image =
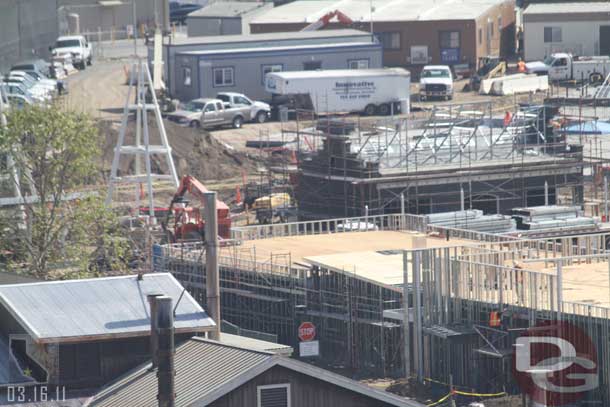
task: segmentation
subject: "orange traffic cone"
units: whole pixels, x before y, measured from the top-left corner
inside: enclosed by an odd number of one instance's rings
[[[240,204],[242,201],[241,194],[239,186],[236,186],[236,195],[235,200],[237,204]]]
[[[511,120],[511,113],[507,111],[505,114],[504,119],[504,127],[506,127],[510,124]]]

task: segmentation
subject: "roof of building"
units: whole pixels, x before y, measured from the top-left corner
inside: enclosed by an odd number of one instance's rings
[[[274,74],[284,79],[307,78],[317,78],[321,77],[326,78],[353,78],[370,77],[371,75],[400,76],[410,76],[409,71],[402,68],[382,68],[380,69],[338,69],[326,70],[304,71],[293,71],[275,72]]]
[[[175,349],[175,377],[176,405],[208,405],[228,393],[271,368],[278,365],[372,398],[394,406],[411,407],[423,407],[419,403],[377,390],[344,377],[302,362],[269,353],[200,338],[194,338]],[[90,406],[136,406],[144,407],[157,405],[157,382],[156,371],[150,369],[150,363],[128,373],[100,391],[92,400]]]
[[[374,44],[370,42],[346,42],[344,43],[316,44],[281,46],[263,47],[240,48],[222,49],[216,49],[201,51],[187,51],[178,53],[182,55],[205,56],[216,55],[234,54],[245,53],[250,53],[273,52],[294,50],[297,51],[303,51],[311,49],[319,50],[327,48],[335,48],[339,47],[344,48],[349,47],[353,48],[358,47],[367,47],[376,46],[381,47],[381,44]]]
[[[177,306],[175,316],[176,332],[185,332],[206,331],[213,327],[214,323],[196,301],[183,288],[171,274],[167,273],[144,274],[142,280],[138,280],[138,276],[126,276],[19,284],[0,286],[0,302],[32,337],[37,342],[69,342],[149,335],[150,329],[149,305],[147,299],[147,294],[162,294],[172,297],[175,305],[182,296]]]
[[[606,2],[570,2],[568,3],[538,3],[529,5],[523,13],[524,15],[547,14],[576,14],[605,13],[610,12],[610,3]]]
[[[257,351],[264,351],[285,356],[290,356],[294,349],[290,346],[253,338],[221,332],[219,341],[227,345],[241,347]]]
[[[504,0],[438,0],[434,2],[427,0],[372,0],[373,10],[373,21],[416,21],[461,20],[472,20],[484,14],[490,7],[510,1]],[[367,0],[322,0],[318,1],[298,0],[291,3],[274,8],[254,18],[250,24],[313,23],[326,14],[335,10],[339,10],[355,21],[370,21],[371,11],[371,2]]]
[[[191,12],[188,16],[189,18],[196,17],[216,18],[225,17],[237,17],[257,9],[265,6],[268,3],[260,2],[252,2],[230,1],[224,1],[220,2],[215,2],[195,11]]]
[[[203,36],[193,37],[178,37],[172,40],[172,46],[178,46],[204,44],[214,44],[258,42],[284,40],[298,40],[324,38],[359,37],[371,38],[370,33],[363,31],[352,29],[337,29],[335,30],[328,30],[297,32],[281,32],[254,34],[238,35]]]

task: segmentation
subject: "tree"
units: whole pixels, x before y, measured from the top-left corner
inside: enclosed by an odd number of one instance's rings
[[[104,268],[120,269],[125,267],[126,240],[121,237],[118,219],[102,202],[101,194],[86,185],[92,185],[101,174],[96,164],[101,153],[97,127],[87,114],[65,111],[57,105],[43,107],[34,105],[20,110],[12,110],[7,116],[7,126],[0,129],[0,154],[12,157],[17,171],[23,202],[18,211],[2,210],[0,214],[0,245],[5,253],[10,253],[7,263],[10,268],[25,268],[40,278],[61,278],[68,276],[98,273]],[[17,183],[12,171],[4,170],[10,182]],[[16,216],[16,212],[26,213],[24,217]]]

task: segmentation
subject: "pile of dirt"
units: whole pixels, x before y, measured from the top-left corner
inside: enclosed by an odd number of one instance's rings
[[[215,181],[239,178],[244,174],[254,173],[266,164],[258,157],[252,156],[242,151],[237,151],[230,146],[220,142],[208,132],[203,130],[183,127],[168,121],[164,121],[164,125],[171,148],[175,166],[179,176],[190,174],[202,181]],[[115,148],[119,135],[120,123],[101,120],[99,123],[100,133],[103,138],[102,148],[103,152],[102,163],[106,174],[110,171]],[[120,172],[125,173],[133,173],[135,162],[133,156],[121,155]],[[154,118],[149,118],[149,125],[150,143],[154,145],[160,144],[160,139]],[[125,138],[125,145],[135,145],[135,121],[133,117],[129,122]],[[167,173],[165,158],[153,156],[152,165],[155,172]]]

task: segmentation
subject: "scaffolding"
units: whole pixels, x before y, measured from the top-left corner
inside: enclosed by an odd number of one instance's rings
[[[395,213],[399,211],[401,194],[406,197],[407,212],[420,214],[459,210],[461,205],[460,191],[465,190],[467,209],[482,209],[486,213],[506,213],[514,207],[544,204],[544,183],[549,185],[551,203],[555,202],[557,188],[569,189],[574,202],[582,204],[582,155],[580,149],[571,148],[561,134],[557,135],[548,126],[548,107],[535,105],[515,106],[511,111],[496,112],[490,102],[434,107],[428,117],[420,120],[388,119],[380,123],[353,122],[343,118],[323,118],[313,126],[297,131],[297,138],[312,137],[321,138],[320,148],[313,152],[302,152],[299,161],[299,179],[296,193],[301,219],[311,219],[344,216],[361,216],[367,209],[370,214]]]

